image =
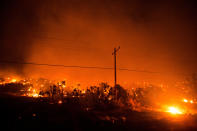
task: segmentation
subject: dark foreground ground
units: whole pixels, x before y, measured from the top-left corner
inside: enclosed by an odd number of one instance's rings
[[[80,131],[93,130],[91,131],[100,130],[98,131],[107,130],[128,130],[132,131],[143,130],[168,130],[172,131],[177,130],[197,130],[197,116],[193,115],[173,116],[165,113],[147,112],[135,112],[127,109],[119,108],[110,108],[100,107],[93,109],[82,108],[75,100],[74,98],[67,98],[65,103],[59,104],[50,103],[45,99],[32,98],[11,96],[9,95],[0,95],[0,117],[1,121],[0,124],[0,129],[5,130],[25,130],[27,131],[32,130],[36,131],[41,130],[52,130],[56,131],[61,130],[70,130]]]

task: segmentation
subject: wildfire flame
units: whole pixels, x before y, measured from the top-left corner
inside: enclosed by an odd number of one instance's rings
[[[30,97],[36,97],[34,98],[41,97],[46,97],[57,100],[58,105],[63,103],[63,98],[66,97],[78,97],[82,99],[91,98],[93,93],[96,97],[98,94],[98,99],[100,99],[105,98],[104,99],[109,101],[110,102],[114,102],[115,98],[113,87],[107,86],[100,87],[94,86],[91,87],[86,89],[85,88],[81,88],[78,84],[74,83],[68,84],[68,82],[67,81],[63,81],[49,80],[43,78],[41,79],[24,78],[16,77],[10,76],[12,77],[7,77],[0,79],[0,87],[7,87],[7,85],[10,85],[14,87],[19,87],[20,91],[19,95]],[[164,95],[169,94],[167,93],[172,91],[164,85],[159,86],[163,89],[161,89],[156,86],[148,86],[137,88],[140,86],[138,85],[137,84],[136,88],[132,88],[132,90],[127,90],[128,94],[124,94],[126,99],[126,95],[129,96],[129,105],[132,105],[132,109],[138,111],[150,111],[167,112],[174,115],[178,114],[182,114],[195,113],[197,112],[196,108],[197,100],[195,97],[189,94],[184,94],[175,96],[174,95],[172,99],[169,99],[169,97],[164,97]],[[160,101],[156,102],[155,101],[155,97],[152,97],[152,92],[156,91],[159,90],[161,94],[160,97]],[[175,106],[168,106],[170,105],[177,105]],[[61,98],[61,100],[58,99]],[[13,88],[16,89],[18,88]]]
[[[11,82],[13,83],[17,82],[17,79],[12,79]]]
[[[171,107],[173,106],[169,107],[168,108],[167,112],[168,112],[175,115],[178,114],[183,114],[182,110],[181,112],[179,108],[175,107]]]

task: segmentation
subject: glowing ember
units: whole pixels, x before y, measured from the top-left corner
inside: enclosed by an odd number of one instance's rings
[[[187,103],[189,101],[187,99],[183,99],[183,102]]]
[[[60,100],[59,99],[58,104],[62,104],[62,101]]]
[[[31,97],[36,97],[40,96],[36,93],[31,95],[33,96]]]
[[[82,94],[85,94],[87,92],[84,90],[83,89]]]
[[[181,110],[175,107],[169,107],[167,111],[168,112],[172,114],[184,114],[180,111]]]
[[[190,103],[193,103],[193,100],[190,100]]]

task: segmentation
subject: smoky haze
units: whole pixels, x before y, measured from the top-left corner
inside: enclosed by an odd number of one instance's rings
[[[91,66],[113,67],[113,57],[111,54],[114,47],[120,46],[121,48],[118,53],[117,60],[118,68],[126,68],[140,70],[146,70],[160,72],[159,74],[144,73],[123,71],[118,71],[118,82],[122,84],[127,84],[134,81],[143,81],[160,82],[176,80],[183,78],[180,74],[184,74],[196,72],[197,60],[196,47],[196,20],[195,16],[197,11],[195,1],[159,1],[153,0],[149,1],[141,0],[96,0],[92,1],[88,0],[83,1],[75,0],[65,1],[61,0],[57,1],[54,0],[50,1],[43,0],[37,1],[31,0],[27,1],[23,0],[9,2],[7,1],[1,3],[1,34],[0,38],[1,43],[0,54],[1,60],[12,60],[16,61],[55,64]],[[107,70],[85,69],[38,66],[14,64],[1,64],[1,68],[3,72],[9,71],[14,72],[19,75],[30,76],[56,78],[63,78],[86,83],[95,83],[105,81],[112,84],[113,80],[113,70]]]

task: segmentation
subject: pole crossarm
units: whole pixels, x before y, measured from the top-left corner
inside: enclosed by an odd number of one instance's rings
[[[120,48],[120,46],[116,49],[115,47],[114,49],[114,53],[113,51],[112,55],[116,54],[116,51],[117,53]]]

